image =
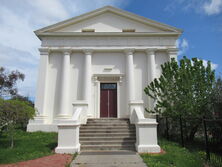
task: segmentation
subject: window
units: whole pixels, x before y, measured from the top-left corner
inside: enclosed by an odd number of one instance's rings
[[[122,32],[135,32],[135,29],[122,29]]]
[[[117,84],[115,83],[101,83],[101,89],[117,89]]]
[[[95,29],[82,29],[82,32],[95,32]]]

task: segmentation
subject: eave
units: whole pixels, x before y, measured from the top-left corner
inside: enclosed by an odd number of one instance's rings
[[[90,33],[84,32],[85,33],[79,32],[47,32],[41,33],[35,32],[35,33],[41,41],[42,37],[142,37],[163,36],[167,36],[178,37],[182,34],[179,32],[144,32],[135,32],[131,33],[123,32],[89,32]]]
[[[162,23],[146,18],[142,16],[137,15],[133,13],[128,12],[111,6],[105,6],[105,7],[83,14],[61,22],[51,25],[35,31],[36,34],[50,32],[54,32],[60,29],[70,25],[73,24],[75,24],[82,21],[96,16],[106,12],[108,11],[116,14],[120,16],[122,16],[141,23],[155,27],[167,32],[169,31],[170,32],[181,33],[184,31],[182,30],[169,25]]]

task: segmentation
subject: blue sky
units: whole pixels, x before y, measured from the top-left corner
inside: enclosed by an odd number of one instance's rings
[[[0,66],[3,66],[10,70],[17,69],[25,74],[26,78],[24,82],[18,84],[20,94],[33,98],[35,95],[35,91],[39,58],[38,48],[40,47],[40,42],[33,32],[35,30],[46,26],[84,13],[106,5],[111,5],[128,11],[151,19],[183,29],[184,33],[177,42],[179,49],[179,59],[184,55],[190,58],[193,57],[197,57],[204,60],[205,63],[208,59],[212,62],[212,66],[216,69],[217,76],[222,76],[222,0],[1,0],[0,5]]]

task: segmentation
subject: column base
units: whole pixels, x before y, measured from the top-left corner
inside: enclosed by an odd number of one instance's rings
[[[80,152],[80,144],[76,147],[56,147],[55,152],[60,154],[64,154],[64,153],[68,154],[72,154]]]
[[[58,124],[63,123],[70,122],[72,118],[70,115],[57,115],[57,116],[55,119],[54,117],[53,124]]]
[[[136,145],[136,149],[138,153],[160,153],[161,151],[161,149],[159,145],[137,145],[136,143],[135,147]]]
[[[48,124],[34,123],[29,123],[27,126],[27,131],[30,132],[42,131],[45,132],[58,132],[58,129],[57,124]]]
[[[35,117],[34,118],[34,119],[29,120],[29,124],[32,123],[30,124],[35,123],[44,124],[46,121],[48,117],[49,116],[40,115]]]
[[[58,131],[57,124],[55,124],[49,123],[47,118],[49,117],[46,116],[35,116],[33,120],[29,120],[29,122],[27,126],[27,131],[30,132],[40,131],[49,132],[56,132]]]
[[[57,114],[56,119],[71,119],[71,115],[64,115],[60,114],[62,115],[58,115]]]

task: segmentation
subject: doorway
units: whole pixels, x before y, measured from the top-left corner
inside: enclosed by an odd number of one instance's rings
[[[100,117],[107,118],[113,117],[116,118],[117,116],[117,83],[101,83],[100,86]]]

